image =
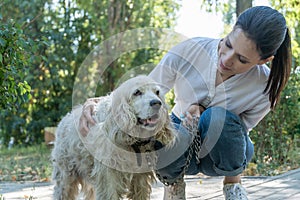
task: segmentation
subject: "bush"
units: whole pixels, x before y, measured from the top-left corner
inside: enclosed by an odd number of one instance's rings
[[[300,75],[296,69],[291,75],[288,85],[282,93],[280,103],[275,109],[266,116],[250,134],[251,138],[255,145],[255,155],[253,160],[258,174],[271,175],[277,174],[277,173],[291,169],[300,167],[300,150],[300,117]]]
[[[33,56],[34,42],[25,36],[20,26],[12,20],[7,23],[0,23],[0,86],[0,109],[5,109],[14,110],[18,109],[20,105],[30,99],[30,87],[28,83],[24,79],[27,70]],[[1,14],[0,19],[1,21]]]

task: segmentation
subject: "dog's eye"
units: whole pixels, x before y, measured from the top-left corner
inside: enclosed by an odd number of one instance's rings
[[[160,91],[159,90],[155,90],[157,91],[155,92],[158,97],[160,93]]]
[[[134,96],[138,96],[143,94],[142,93],[141,91],[137,89],[133,94]]]

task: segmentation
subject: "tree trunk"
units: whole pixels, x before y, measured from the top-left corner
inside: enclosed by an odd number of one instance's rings
[[[252,0],[236,0],[236,13],[237,17],[245,10],[248,8],[252,7]]]

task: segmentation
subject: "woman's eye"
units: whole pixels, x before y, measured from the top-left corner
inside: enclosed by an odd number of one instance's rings
[[[247,64],[249,62],[243,59],[245,58],[240,57],[239,56],[239,61],[243,64]]]
[[[143,94],[142,93],[141,91],[137,89],[133,94],[134,96],[138,96]]]
[[[225,44],[228,48],[232,48],[232,47],[229,41],[227,40],[226,40]]]
[[[240,59],[238,60],[243,64],[247,64],[248,62],[244,60]]]

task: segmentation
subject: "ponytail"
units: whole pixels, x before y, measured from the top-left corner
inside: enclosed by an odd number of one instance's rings
[[[275,108],[276,104],[279,103],[280,98],[280,94],[284,88],[287,83],[288,79],[290,75],[291,67],[291,41],[290,34],[288,28],[287,28],[284,40],[274,56],[274,59],[272,60],[270,68],[271,68],[270,74],[268,80],[264,93],[267,93],[269,96],[269,100],[271,103],[271,109]]]

